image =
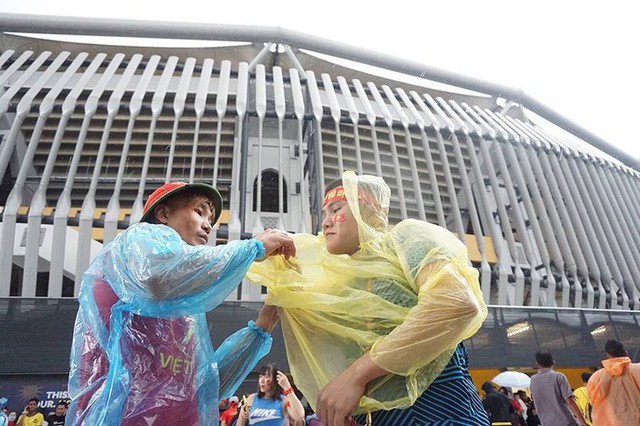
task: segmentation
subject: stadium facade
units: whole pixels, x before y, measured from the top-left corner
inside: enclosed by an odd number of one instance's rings
[[[530,366],[536,349],[550,348],[564,367],[586,368],[598,364],[606,338],[619,338],[632,352],[640,348],[640,163],[520,91],[284,29],[0,14],[0,212],[0,331],[6,344],[0,350],[0,394],[3,384],[38,383],[39,377],[63,380],[81,275],[101,246],[140,218],[144,198],[165,181],[206,181],[222,191],[226,208],[212,244],[248,237],[267,226],[298,232],[319,232],[323,185],[347,169],[383,176],[392,189],[391,222],[416,217],[452,230],[468,247],[491,313],[481,332],[469,341],[473,367],[479,370]],[[211,332],[215,343],[237,323],[253,317],[265,295],[258,286],[244,282],[226,303]],[[82,40],[71,41],[63,36],[95,36],[207,41],[216,47],[137,47]],[[20,337],[35,330],[46,347],[54,346],[53,355],[44,360],[41,351],[25,356],[33,344]],[[278,338],[273,358],[285,357]]]

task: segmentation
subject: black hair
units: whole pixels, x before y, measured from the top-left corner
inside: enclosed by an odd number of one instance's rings
[[[326,185],[325,186],[325,193],[326,193],[335,188],[342,185],[343,183],[342,179],[340,178],[338,178],[331,181]]]
[[[179,208],[190,205],[202,200],[207,204],[213,214],[215,219],[217,213],[215,210],[215,206],[212,199],[201,189],[197,187],[191,187],[185,189],[174,195],[169,197],[154,207],[154,211],[159,205],[165,205],[171,208]],[[150,223],[159,223],[155,215],[155,210],[149,219]]]
[[[589,372],[583,372],[581,375],[582,382],[586,383],[587,382],[588,382],[592,374]]]
[[[628,355],[622,343],[614,339],[608,339],[605,344],[605,352],[613,357],[623,357]]]
[[[37,404],[39,403],[39,399],[34,397],[34,398],[29,399],[28,403],[29,401],[29,403],[33,401],[35,401],[36,405]]]
[[[275,390],[272,399],[277,400],[282,399],[282,389],[277,380],[277,372],[280,370],[278,365],[274,363],[269,364],[261,366],[258,374],[261,376],[267,376],[271,378],[271,382],[272,386]],[[258,385],[258,397],[262,398],[266,398],[266,394],[260,390]]]
[[[536,361],[541,367],[545,368],[549,368],[553,366],[554,362],[552,354],[548,351],[544,351],[536,352],[535,357]]]
[[[495,391],[495,389],[493,385],[490,381],[485,381],[482,385],[481,387],[484,392],[487,393],[487,394]]]

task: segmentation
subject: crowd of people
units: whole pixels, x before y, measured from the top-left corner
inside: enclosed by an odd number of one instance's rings
[[[554,371],[550,352],[535,353],[539,372],[531,378],[531,394],[494,388],[490,381],[482,385],[483,395],[478,394],[468,369],[468,354],[463,342],[477,332],[487,315],[476,271],[472,266],[465,245],[450,231],[424,221],[408,219],[389,226],[390,190],[382,178],[347,172],[327,186],[322,207],[322,231],[319,235],[295,234],[269,229],[251,239],[220,245],[207,244],[223,208],[221,194],[209,184],[174,182],[164,184],[147,198],[141,220],[103,248],[83,275],[73,339],[68,390],[72,400],[65,418],[68,425],[258,425],[263,426],[306,425],[340,426],[449,424],[479,426],[494,424],[529,425],[640,424],[639,395],[629,395],[628,386],[640,384],[638,366],[631,363],[620,342],[607,342],[605,366],[588,379],[586,387],[587,404],[577,403],[564,375]],[[245,276],[268,289],[267,298],[257,317],[213,349],[205,316],[233,292]],[[281,322],[291,374],[297,388],[275,364],[261,367],[256,392],[243,397],[233,396],[240,384],[270,350],[272,329]],[[28,407],[15,426],[32,425],[37,414]],[[221,412],[219,400],[229,403]]]
[[[516,390],[487,381],[481,384],[482,405],[491,425],[499,426],[576,425],[603,426],[640,425],[640,364],[633,364],[621,342],[609,339],[604,346],[606,357],[602,363],[604,367],[593,373],[585,371],[582,375],[582,386],[572,390],[565,375],[553,370],[554,362],[551,353],[547,351],[536,352],[535,357],[538,372],[531,377],[531,386]],[[243,426],[256,424],[262,426],[324,426],[300,390],[295,388],[289,377],[275,363],[260,366],[256,392],[248,395],[234,396],[220,400],[218,404],[219,426]],[[65,426],[68,402],[60,399],[55,410],[45,415],[38,410],[38,398],[31,398],[20,415],[8,411],[7,398],[0,398],[0,426]],[[391,426],[397,423],[368,423]],[[359,424],[354,420],[347,424],[354,426]]]
[[[64,400],[59,400],[54,411],[44,414],[39,410],[38,405],[40,401],[36,398],[30,398],[23,411],[19,415],[15,412],[10,412],[7,405],[9,401],[5,398],[0,398],[0,426],[64,426],[66,421],[66,417],[68,406],[68,401]]]
[[[552,354],[548,351],[540,351],[535,354],[536,365],[538,372],[532,376],[528,394],[523,390],[519,390],[513,395],[508,388],[501,387],[498,392],[491,382],[485,382],[482,386],[485,395],[483,403],[492,424],[531,426],[539,425],[570,426],[607,426],[640,425],[640,364],[632,363],[622,343],[614,339],[606,340],[604,350],[606,357],[602,362],[603,367],[592,373],[586,370],[581,376],[582,386],[572,390],[564,373],[554,371],[554,362]]]

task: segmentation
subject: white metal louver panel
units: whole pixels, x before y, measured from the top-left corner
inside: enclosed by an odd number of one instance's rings
[[[622,222],[616,220],[616,214],[611,207],[611,202],[607,202],[608,194],[605,192],[600,179],[593,179],[591,172],[596,165],[584,158],[582,159],[575,159],[579,172],[582,176],[586,184],[588,190],[592,195],[592,202],[595,207],[596,212],[605,231],[610,237],[612,250],[616,259],[622,270],[625,280],[625,287],[630,300],[634,306],[639,306],[638,291],[636,283],[640,281],[640,273],[633,255],[634,251],[628,244],[625,235],[620,225]]]
[[[80,226],[78,246],[78,254],[76,264],[75,287],[77,292],[80,286],[82,276],[89,265],[90,261],[90,247],[92,240],[92,231],[94,214],[96,207],[95,199],[104,158],[107,147],[111,138],[111,132],[113,121],[121,108],[123,95],[128,86],[142,59],[142,55],[136,54],[131,57],[122,75],[118,77],[117,84],[109,99],[107,106],[107,117],[100,142],[99,150],[96,157],[94,169],[91,178],[90,186],[82,205],[80,216]]]
[[[290,226],[284,224],[284,197],[289,195],[284,193],[284,179],[283,175],[285,172],[283,135],[283,122],[286,109],[283,76],[282,69],[276,65],[272,70],[273,76],[273,85],[275,102],[274,103],[275,111],[278,124],[277,136],[278,140],[278,201],[278,216],[277,229],[290,229]]]
[[[125,58],[124,54],[116,54],[109,62],[109,64],[84,104],[84,117],[69,167],[65,182],[65,186],[56,205],[54,219],[53,242],[52,258],[49,285],[55,288],[62,288],[63,272],[63,266],[66,260],[65,256],[67,245],[66,237],[68,216],[71,208],[71,194],[85,141],[91,121],[95,115],[98,107],[98,103],[109,82]],[[74,296],[78,296],[79,286],[78,284],[74,286]]]
[[[216,112],[218,120],[216,136],[216,140],[214,160],[213,183],[213,187],[217,187],[219,170],[218,169],[219,165],[220,149],[222,133],[222,126],[223,120],[226,114],[229,90],[231,63],[228,61],[223,61],[221,64],[218,92],[216,98]]]
[[[359,113],[356,106],[349,86],[345,78],[338,75],[337,79],[343,99],[345,100],[350,120],[354,130],[353,132],[354,138],[354,145],[356,160],[356,169],[358,174],[362,174],[363,172],[361,146],[358,128],[359,120]]]
[[[13,154],[23,121],[29,111],[36,96],[42,89],[45,84],[69,56],[69,52],[62,52],[54,60],[39,76],[35,82],[26,92],[18,103],[14,120],[11,124],[10,134],[2,145],[0,156],[0,176],[4,176],[11,156]],[[2,231],[0,235],[0,270],[6,280],[6,285],[2,294],[9,296],[9,286],[11,281],[14,246],[16,239],[16,229],[17,211],[22,201],[22,184],[14,187],[8,197],[3,213]],[[29,68],[8,91],[0,99],[0,117],[5,115],[11,99],[28,79],[24,76],[29,77],[36,72],[49,55],[48,51],[39,56]],[[23,295],[35,296],[35,288],[23,289]],[[26,180],[26,169],[22,173],[21,180]],[[31,164],[23,164],[23,169]],[[29,293],[24,293],[25,289]]]
[[[396,193],[391,196],[392,200],[397,197],[402,221],[408,217],[403,183],[394,133],[393,126],[393,118],[380,92],[374,83],[368,81],[367,85],[374,98],[376,105],[381,112],[388,130],[390,153],[395,174]]]
[[[36,150],[39,144],[43,128],[53,110],[56,99],[88,56],[88,53],[80,53],[74,59],[44,98],[40,105],[38,119],[30,139],[28,147],[23,158],[21,167],[12,192],[17,191],[18,203],[22,204],[22,194],[24,185],[27,179],[27,175],[31,167]],[[22,285],[22,294],[28,296],[36,296],[36,284],[40,255],[39,255],[41,232],[49,232],[42,228],[34,220],[27,227],[23,278]],[[40,215],[47,195],[40,191],[32,198],[29,217],[33,209],[33,215]],[[52,151],[50,155],[56,156]]]
[[[342,140],[340,128],[341,118],[341,110],[333,85],[331,78],[328,74],[324,73],[321,76],[324,89],[324,93],[328,100],[331,116],[332,117],[335,131],[335,139],[337,159],[337,176],[341,176],[345,169],[344,164],[343,155]]]
[[[189,57],[184,64],[177,92],[174,99],[173,106],[174,116],[173,127],[171,135],[171,139],[170,148],[166,170],[165,182],[171,181],[174,160],[176,153],[176,140],[178,136],[179,125],[185,109],[186,99],[188,90],[196,63],[196,59],[192,57]]]
[[[531,227],[533,238],[530,244],[536,244],[534,249],[542,264],[546,275],[545,279],[547,286],[546,292],[541,287],[541,278],[538,273],[539,265],[533,265],[531,272],[532,276],[531,297],[531,305],[546,305],[550,292],[553,298],[556,284],[554,272],[551,268],[551,260],[539,220],[549,222],[538,191],[534,188],[531,192],[524,177],[527,171],[532,186],[535,181],[531,172],[528,168],[529,163],[516,153],[516,149],[520,150],[524,144],[529,144],[529,141],[516,131],[506,122],[504,117],[495,113],[492,118],[511,134],[515,141],[515,144],[506,144],[504,148],[506,150],[510,173],[513,174],[518,186],[520,197],[523,202],[527,217],[526,221]],[[559,249],[553,234],[549,232],[548,237],[549,244],[557,255],[556,259],[560,261]],[[563,267],[560,273],[564,285],[568,284]]]
[[[320,97],[318,85],[315,75],[312,71],[307,71],[307,87],[309,91],[309,95],[313,120],[312,125],[314,129],[315,137],[315,143],[316,151],[313,156],[312,160],[316,166],[316,179],[322,184],[317,186],[315,193],[311,193],[311,199],[316,201],[319,206],[323,196],[323,192],[322,188],[325,183],[325,168],[323,150],[323,144],[324,144],[322,128],[323,109]],[[320,227],[318,222],[313,230],[317,232]]]
[[[490,303],[498,303],[506,294],[509,284],[509,277],[512,273],[506,246],[499,223],[495,219],[493,209],[489,207],[494,204],[488,200],[493,198],[492,188],[486,179],[486,175],[481,168],[480,158],[476,151],[480,151],[479,146],[486,143],[485,139],[495,138],[496,130],[477,118],[474,111],[464,103],[458,112],[474,130],[474,138],[470,143],[468,151],[471,167],[471,179],[473,183],[475,199],[478,204],[478,215],[483,225],[483,229],[487,232],[491,238],[497,258],[496,263],[493,267],[496,276],[495,287],[487,283],[486,278],[481,282],[484,296]]]
[[[120,194],[127,165],[132,135],[136,121],[141,111],[143,101],[148,89],[149,84],[157,69],[160,59],[159,55],[153,55],[147,63],[135,90],[129,102],[129,117],[125,136],[120,157],[120,161],[113,191],[108,204],[104,224],[104,243],[108,243],[114,239],[117,233],[117,224],[120,212]]]
[[[298,164],[300,179],[300,211],[303,212],[300,223],[300,232],[305,233],[309,232],[308,226],[310,222],[309,207],[307,202],[308,196],[307,188],[309,187],[308,181],[309,177],[305,180],[304,166],[305,162],[304,152],[305,152],[303,136],[303,131],[304,125],[303,123],[305,110],[304,97],[299,72],[295,69],[290,69],[289,71],[294,109],[295,116],[297,121],[297,132]]]
[[[616,218],[612,221],[612,225],[616,228],[616,232],[620,237],[620,242],[625,250],[625,257],[633,275],[633,279],[632,283],[635,285],[637,294],[640,281],[640,272],[638,268],[640,264],[640,252],[636,242],[640,240],[640,236],[628,221],[633,217],[633,213],[628,210],[626,205],[620,202],[623,198],[617,187],[608,178],[605,174],[600,162],[594,162],[590,170],[593,183],[600,187],[599,191],[605,201],[604,205],[610,218]]]
[[[148,173],[152,152],[155,134],[159,117],[163,111],[163,107],[170,83],[172,79],[179,59],[175,56],[170,56],[164,64],[164,68],[151,101],[151,118],[146,142],[142,168],[137,194],[132,206],[131,223],[135,223],[139,221],[142,216],[143,210],[143,203]],[[196,143],[194,140],[194,150]]]
[[[0,76],[0,86],[4,86],[7,81],[14,75],[31,56],[33,52],[29,50],[22,53],[19,57],[15,59],[12,63]],[[13,50],[9,50],[4,52],[0,58],[2,58],[2,63],[6,62],[15,52]],[[15,85],[17,86],[16,93],[19,88],[17,83],[21,83],[19,79]],[[26,81],[27,76],[22,82]]]
[[[244,123],[247,110],[247,104],[249,80],[248,64],[245,62],[241,62],[238,67],[237,94],[235,102],[235,107],[237,115],[237,125],[238,133],[234,138],[231,187],[230,196],[230,217],[228,235],[229,240],[235,240],[240,239],[241,233],[241,221],[239,216],[240,196],[240,191],[241,153],[242,136],[244,133]]]
[[[528,268],[531,280],[537,294],[540,283],[540,279],[535,268],[538,267],[539,251],[533,248],[532,243],[529,238],[529,232],[523,218],[525,213],[519,201],[519,197],[515,191],[515,187],[505,160],[503,150],[505,146],[511,144],[513,139],[515,143],[520,143],[516,135],[505,128],[500,127],[498,123],[495,121],[494,114],[485,111],[484,119],[495,128],[499,128],[504,131],[507,137],[504,141],[499,141],[494,147],[494,151],[497,168],[503,181],[507,196],[506,200],[509,204],[509,212],[512,216],[516,228],[517,242],[522,245],[525,255],[523,259],[518,259],[517,253],[513,253],[513,257],[521,268]],[[516,305],[524,305],[524,287],[516,286]],[[563,306],[568,306],[568,299],[563,300]]]
[[[572,156],[569,151],[563,148],[555,148],[561,152],[561,159],[554,150],[548,151],[549,155],[542,156],[542,165],[547,176],[555,175],[558,183],[558,188],[552,187],[558,194],[553,196],[558,200],[564,200],[568,214],[567,218],[582,226],[576,225],[568,228],[569,234],[575,233],[581,244],[588,244],[593,250],[603,281],[611,287],[610,294],[617,293],[619,287],[623,282],[623,277],[618,266],[611,262],[612,256],[608,243],[600,241],[598,235],[602,235],[602,228],[592,215],[588,213],[589,199],[584,183],[581,178],[563,170],[561,168],[571,169],[575,165],[567,159]],[[530,129],[536,136],[547,143],[551,142],[546,137],[535,129]],[[628,302],[623,299],[622,306],[628,306]],[[612,304],[617,304],[617,300],[612,300]]]
[[[59,149],[69,120],[78,105],[78,100],[87,83],[94,75],[105,59],[107,54],[98,54],[93,59],[80,78],[64,100],[60,118],[41,179],[29,209],[27,247],[24,255],[28,258],[35,257],[36,249],[35,238],[30,235],[39,236],[43,212],[46,202],[46,195],[52,173],[57,160]],[[62,274],[65,258],[64,254],[65,248],[63,243],[60,247],[52,243],[50,257],[51,261],[49,273],[48,292],[48,297],[62,297]],[[61,241],[55,237],[55,226],[49,231],[53,231],[52,242]],[[29,265],[25,265],[25,269],[29,269]]]
[[[195,174],[197,166],[197,161],[201,122],[205,112],[208,94],[211,81],[214,63],[213,59],[207,58],[203,64],[194,103],[195,119],[195,124],[189,176],[189,183],[195,182]],[[216,112],[218,115],[218,122],[219,124],[216,136],[216,151],[214,169],[214,186],[216,186],[219,150],[219,142],[218,138],[221,133],[221,127],[222,119],[226,111],[226,92],[222,91],[229,86],[221,84],[221,92],[218,96],[222,98],[220,102],[216,101]],[[226,75],[224,72],[220,74]]]
[[[212,182],[214,187],[218,187],[220,156],[220,149],[222,137],[222,127],[224,118],[226,114],[229,90],[230,70],[230,61],[222,61],[219,77],[218,91],[215,106],[217,121],[216,139],[214,153],[214,162]],[[190,183],[195,175],[197,156],[197,142],[200,126],[200,121],[204,112],[208,92],[211,79],[211,74],[213,66],[213,61],[206,58],[204,67],[201,74],[199,87],[196,97],[196,130],[194,133],[194,145],[192,149],[191,167],[190,174]],[[208,244],[212,246],[216,245],[217,239],[218,224],[215,223],[209,238]]]
[[[503,197],[501,192],[501,188],[490,149],[497,150],[498,140],[497,133],[503,140],[508,137],[502,129],[493,127],[480,115],[482,111],[473,111],[472,116],[476,121],[489,128],[494,129],[493,133],[489,135],[487,139],[482,139],[479,145],[479,150],[486,173],[491,187],[492,197],[488,197],[489,205],[485,205],[484,208],[488,208],[491,215],[496,214],[499,219],[499,224],[505,241],[508,248],[508,254],[503,250],[500,251],[500,256],[509,263],[513,269],[515,277],[515,282],[507,284],[503,282],[498,285],[498,303],[512,305],[518,303],[522,296],[524,287],[524,274],[520,266],[517,262],[517,251],[515,239],[506,207],[508,200]],[[494,240],[494,245],[498,241]]]
[[[442,129],[446,129],[453,137],[454,126],[450,119],[446,117],[432,97],[427,94],[423,94],[421,98],[421,103],[431,115],[432,121],[437,120],[438,124],[436,133],[435,131],[439,157],[442,164],[442,170],[446,184],[447,191],[449,198],[450,208],[446,217],[454,222],[452,228],[446,221],[446,226],[453,230],[461,240],[464,238],[465,232],[460,213],[457,190],[453,178],[452,172],[453,168],[450,163]]]
[[[411,173],[411,179],[413,183],[414,197],[418,210],[418,218],[421,220],[426,220],[423,197],[419,179],[416,160],[415,153],[412,141],[412,136],[409,130],[409,119],[403,110],[390,87],[384,84],[382,88],[387,98],[390,102],[396,113],[399,117],[404,131],[406,150]]]
[[[43,79],[48,80],[51,74],[55,72],[55,67],[48,67],[38,80],[25,94],[17,105],[15,117],[11,124],[11,129],[8,137],[4,140],[0,149],[0,176],[4,176],[10,158],[13,152],[20,128],[33,100],[43,84]],[[43,52],[34,60],[26,71],[22,73],[18,79],[11,86],[0,98],[0,119],[5,117],[11,101],[14,96],[23,88],[28,79],[32,77],[49,57],[52,52]],[[56,66],[60,66],[59,62]]]
[[[370,127],[371,141],[375,164],[376,176],[382,176],[382,168],[377,137],[376,120],[376,115],[372,107],[369,99],[361,83],[358,79],[354,79],[353,84],[360,101],[364,109],[365,114]]]
[[[258,195],[262,193],[262,157],[264,126],[267,104],[266,81],[266,71],[264,65],[260,64],[256,66],[256,111],[258,116],[257,163],[255,174],[257,178],[256,189]],[[262,221],[262,196],[256,196],[256,214],[252,234],[255,236],[264,230],[265,227]]]
[[[629,244],[634,244],[634,242],[640,241],[640,228],[633,225],[640,223],[640,207],[636,203],[633,192],[628,189],[623,180],[626,178],[625,174],[618,169],[614,169],[601,164],[599,168],[599,173],[603,180],[606,180],[611,188],[621,210],[622,216],[625,221],[630,237]]]
[[[557,207],[560,218],[555,227],[556,233],[562,233],[566,232],[569,246],[573,248],[574,252],[580,254],[580,247],[587,247],[587,250],[591,250],[592,239],[595,234],[590,221],[578,216],[578,210],[575,203],[582,203],[581,199],[572,195],[565,201],[563,194],[578,194],[577,190],[569,190],[563,175],[559,174],[556,179],[544,180],[548,183],[553,200],[550,205]],[[550,163],[550,159],[553,161],[557,160],[554,152],[547,148],[541,151],[534,164],[539,165],[540,169],[539,176],[552,176],[553,172]],[[588,256],[593,255],[592,259],[597,263],[597,270],[601,272],[600,278],[610,282],[611,273],[599,250],[594,249]],[[539,143],[542,142],[544,146],[549,147],[548,142],[540,139],[538,134],[525,126],[526,130],[531,131],[530,136]],[[573,226],[565,228],[564,223],[573,223]],[[595,264],[590,266],[590,270],[596,270]],[[580,260],[580,256],[575,258]]]
[[[475,179],[477,186],[477,196],[484,200],[486,197],[486,192],[484,186],[484,182],[477,159],[475,147],[469,129],[471,128],[477,140],[482,134],[482,129],[467,116],[458,105],[451,101],[455,109],[455,111],[445,103],[443,107],[457,123],[464,137],[470,161],[470,170],[468,174],[464,162],[459,144],[454,144],[456,160],[460,171],[464,196],[467,201],[467,208],[477,246],[481,255],[480,274],[481,287],[483,292],[483,296],[486,303],[490,303],[491,299],[491,269],[488,262],[487,248],[485,246],[483,230],[481,225],[480,214],[476,205],[483,206],[487,205],[486,201],[481,201],[476,204],[473,188],[469,174],[477,173],[479,175]],[[485,221],[489,226],[488,232],[492,235],[497,235],[493,221]]]
[[[420,127],[420,134],[422,143],[423,151],[428,169],[429,177],[431,184],[431,189],[433,196],[438,226],[446,227],[446,220],[443,208],[443,200],[441,196],[431,148],[429,144],[427,133],[428,128],[438,135],[440,131],[440,125],[438,120],[431,112],[424,101],[416,91],[410,92],[411,98],[406,101],[410,103],[412,99],[415,104],[415,111],[416,119]],[[424,115],[424,119],[420,114],[420,111]]]
[[[621,246],[622,241],[621,237],[614,229],[607,214],[602,202],[602,194],[598,195],[598,189],[590,179],[585,169],[585,164],[583,160],[571,156],[566,159],[583,196],[593,208],[586,214],[589,214],[598,234],[603,238],[608,238],[608,241],[602,241],[605,253],[609,261],[615,265],[622,275],[622,284],[630,303],[634,306],[638,306],[637,293],[634,283],[633,275],[625,257],[625,253],[629,253],[628,249],[624,250]]]

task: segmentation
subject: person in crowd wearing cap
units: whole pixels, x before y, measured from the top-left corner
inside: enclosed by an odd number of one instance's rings
[[[353,421],[362,424],[402,426],[432,424],[489,425],[488,419],[467,368],[468,357],[462,341],[478,331],[487,313],[478,282],[478,272],[471,266],[465,245],[448,230],[424,221],[407,219],[390,228],[388,222],[391,191],[382,178],[345,172],[340,180],[330,183],[326,188],[322,211],[322,235],[295,235],[296,258],[287,262],[269,259],[266,264],[254,264],[248,274],[248,278],[269,288],[266,304],[279,306],[289,363],[295,382],[325,426],[342,426]]]
[[[592,405],[592,424],[598,426],[633,425],[640,425],[640,363],[632,363],[630,358],[622,343],[613,339],[608,339],[605,344],[606,359],[602,361],[603,368],[592,374],[587,383],[587,392]]]
[[[233,396],[228,399],[229,408],[225,410],[222,414],[220,418],[220,426],[229,426],[232,424],[231,422],[238,413],[238,407],[239,399],[237,396]]]
[[[268,364],[260,367],[258,382],[258,392],[250,395],[240,412],[236,426],[241,426],[257,424],[264,426],[303,425],[305,414],[303,405],[297,396],[286,375],[280,370],[276,364]]]
[[[165,184],[151,194],[144,207],[140,223],[131,226],[100,251],[83,276],[71,353],[69,393],[72,400],[67,416],[67,425],[218,425],[218,398],[230,396],[271,346],[271,311],[260,311],[256,322],[230,336],[215,352],[211,343],[205,314],[220,304],[238,286],[252,262],[277,254],[289,257],[296,254],[292,238],[283,231],[267,230],[255,238],[216,246],[208,245],[210,232],[222,213],[222,197],[216,189],[207,184],[175,182]]]

